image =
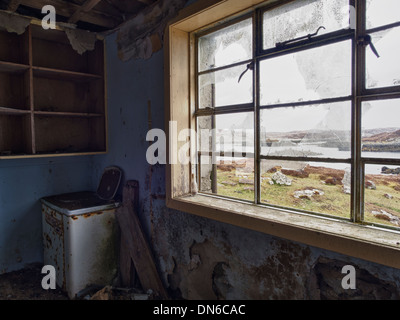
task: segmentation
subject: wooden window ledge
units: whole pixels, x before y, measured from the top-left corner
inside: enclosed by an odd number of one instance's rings
[[[271,208],[246,203],[199,194],[194,196],[185,196],[169,199],[167,206],[171,208],[226,223],[309,245],[396,268],[400,268],[400,232],[362,225],[334,219]]]

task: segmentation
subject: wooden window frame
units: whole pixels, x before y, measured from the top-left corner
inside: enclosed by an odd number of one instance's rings
[[[316,216],[287,209],[279,209],[228,199],[199,194],[191,196],[191,180],[194,173],[194,165],[177,163],[178,151],[188,141],[178,141],[176,133],[184,129],[195,129],[196,96],[195,73],[195,41],[194,32],[250,12],[260,5],[273,5],[279,2],[275,0],[223,0],[215,1],[206,0],[197,2],[183,10],[166,28],[165,42],[165,126],[167,133],[166,201],[167,207],[214,220],[238,226],[309,245],[400,269],[400,231],[392,230],[325,217]],[[356,61],[355,72],[360,72],[361,61]],[[358,94],[355,103],[361,104]],[[352,139],[361,139],[358,135]],[[194,147],[189,152],[195,153]],[[361,212],[360,207],[354,212]],[[360,176],[356,172],[353,176]]]

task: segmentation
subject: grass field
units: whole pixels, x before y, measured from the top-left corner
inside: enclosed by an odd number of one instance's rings
[[[281,168],[261,174],[261,203],[311,212],[327,214],[338,217],[350,218],[350,206],[351,198],[349,194],[344,193],[342,182],[344,171],[319,167],[312,167],[308,166],[304,170],[308,173],[302,177],[291,175],[286,175],[291,181],[291,185],[279,185],[271,182],[275,171]],[[400,226],[400,175],[380,175],[367,175],[365,180],[372,181],[375,189],[365,188],[365,207],[364,218],[366,222],[385,224],[392,226]],[[254,172],[244,173],[234,168],[230,170],[217,170],[218,191],[219,195],[251,201],[254,201]],[[382,210],[387,213],[376,215]],[[296,192],[300,192],[300,195],[296,197]],[[304,196],[301,192],[309,192]]]

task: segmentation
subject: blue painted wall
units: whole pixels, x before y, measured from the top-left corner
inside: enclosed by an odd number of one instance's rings
[[[0,274],[19,269],[32,262],[39,262],[43,261],[41,214],[40,197],[76,191],[92,190],[92,156],[82,157],[42,158],[34,159],[0,160]]]
[[[100,178],[103,170],[106,166],[113,165],[119,166],[124,172],[124,180],[135,180],[139,181],[140,193],[141,200],[140,204],[142,208],[148,208],[150,204],[150,192],[155,195],[165,195],[165,166],[151,166],[147,163],[146,154],[149,143],[145,140],[149,127],[164,129],[164,90],[163,51],[158,52],[150,60],[133,60],[124,63],[118,59],[116,40],[116,35],[107,37],[107,82],[109,137],[109,151],[107,155],[97,156],[94,160],[94,168],[93,183],[97,182]],[[150,227],[150,216],[146,214],[142,217],[145,224]],[[151,125],[148,120],[149,104],[151,112]]]

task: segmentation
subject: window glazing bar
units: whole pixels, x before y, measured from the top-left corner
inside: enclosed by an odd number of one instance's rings
[[[227,106],[223,106],[214,108],[209,108],[199,109],[195,112],[195,116],[204,116],[219,115],[235,113],[249,112],[253,112],[254,111],[254,107],[253,103],[249,103],[247,104],[243,104]]]
[[[351,94],[350,96],[341,97],[333,98],[329,98],[317,100],[304,101],[298,102],[292,102],[276,104],[264,105],[260,106],[260,109],[270,109],[284,107],[290,107],[303,106],[321,104],[328,104],[338,102],[350,101],[352,98]]]
[[[247,65],[250,63],[252,63],[253,59],[250,59],[228,65],[215,68],[208,69],[200,72],[198,72],[198,76],[199,76],[211,73],[225,70],[239,66],[243,65],[245,70],[246,65]]]
[[[306,162],[314,162],[335,163],[351,163],[351,159],[342,159],[330,158],[326,158],[318,157],[320,158],[314,157],[295,157],[275,156],[270,156],[260,155],[260,159],[267,160],[291,161]]]
[[[400,22],[396,22],[391,24],[390,24],[374,28],[370,29],[367,30],[367,33],[373,33],[382,31],[397,27],[400,27]]]
[[[354,30],[348,29],[350,30],[341,30],[327,34],[312,38],[310,40],[302,41],[287,45],[282,48],[281,47],[264,50],[257,56],[257,59],[265,59],[275,57],[281,55],[285,55],[294,52],[298,52],[309,49],[321,46],[343,41],[351,39],[354,37]]]

